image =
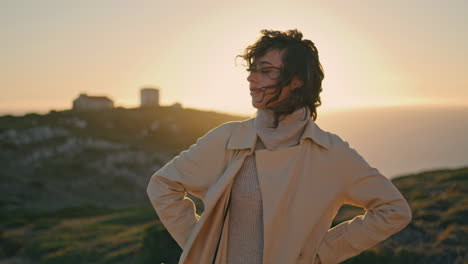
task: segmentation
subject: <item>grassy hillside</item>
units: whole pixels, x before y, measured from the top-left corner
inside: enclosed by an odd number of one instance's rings
[[[0,163],[3,167],[0,171],[0,206],[6,208],[42,210],[55,210],[60,208],[85,204],[93,204],[115,208],[122,208],[147,205],[145,187],[151,175],[174,156],[188,147],[209,130],[225,122],[244,119],[239,117],[188,109],[179,109],[167,107],[158,108],[115,109],[96,112],[92,111],[77,112],[73,111],[52,112],[45,115],[29,114],[22,117],[4,116],[0,118]]]
[[[232,120],[241,120],[245,118],[187,109],[160,108],[156,109],[116,109],[99,112],[55,112],[45,115],[32,114],[21,117],[4,116],[0,118],[0,213],[0,264],[16,263],[176,263],[181,251],[159,221],[146,196],[146,185],[152,173],[210,129],[222,123]],[[413,221],[402,231],[363,253],[344,262],[348,263],[467,263],[468,257],[468,227],[467,168],[429,171],[392,179],[394,183],[408,201],[413,213]],[[333,226],[364,212],[361,208],[343,206],[334,221]]]

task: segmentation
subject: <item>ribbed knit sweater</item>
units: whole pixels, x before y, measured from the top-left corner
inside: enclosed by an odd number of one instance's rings
[[[241,168],[235,177],[232,189],[230,205],[227,245],[227,264],[261,264],[263,255],[263,220],[262,197],[259,185],[256,166],[255,151],[254,153],[246,158]],[[310,110],[302,108],[285,117],[280,118],[280,122],[277,128],[272,128],[274,119],[272,110],[262,109],[258,109],[254,122],[258,137],[257,138],[256,150],[268,149],[272,150],[294,146],[298,144],[305,127],[310,117]]]

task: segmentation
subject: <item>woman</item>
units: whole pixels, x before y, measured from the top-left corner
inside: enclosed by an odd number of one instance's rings
[[[337,135],[320,129],[315,122],[317,116],[316,109],[321,103],[319,94],[324,76],[315,45],[310,40],[302,39],[302,33],[296,30],[282,31],[261,30],[262,36],[240,56],[247,61],[252,104],[258,110],[255,118],[243,121],[226,123],[210,131],[189,148],[152,175],[147,190],[150,199],[163,224],[183,250],[179,263],[320,263],[324,264],[337,263],[356,255],[378,243],[404,228],[411,220],[411,211],[405,199],[392,183],[375,168],[371,167],[359,154]],[[366,208],[366,213],[329,229],[341,205],[345,203]],[[201,198],[205,206],[205,212],[200,216],[196,214],[193,201],[186,197],[187,192]]]

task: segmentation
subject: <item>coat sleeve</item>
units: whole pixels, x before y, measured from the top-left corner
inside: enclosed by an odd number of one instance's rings
[[[377,169],[372,167],[345,141],[341,141],[338,157],[340,175],[346,178],[343,193],[343,201],[344,203],[365,208],[366,212],[362,215],[357,216],[350,220],[343,222],[328,230],[318,250],[318,255],[322,264],[327,264],[338,263],[358,254],[386,239],[392,235],[400,231],[410,223],[412,216],[411,211],[407,202],[402,195],[389,179],[382,175]]]
[[[195,144],[191,145],[189,149],[182,152],[151,176],[147,189],[147,193],[153,207],[158,215],[160,220],[165,227],[182,249],[194,226],[198,221],[200,216],[196,214],[196,210],[194,202],[187,196],[187,192],[193,194],[203,200],[208,188],[217,178],[223,167],[225,155],[225,146],[230,134],[229,123],[225,123],[209,132],[197,140]]]

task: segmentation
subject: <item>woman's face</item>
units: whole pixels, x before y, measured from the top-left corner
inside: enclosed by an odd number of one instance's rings
[[[285,50],[270,49],[262,56],[254,59],[251,68],[250,73],[247,78],[250,88],[250,94],[252,98],[252,106],[258,109],[271,108],[288,98],[292,91],[294,86],[290,85],[298,83],[297,79],[293,77],[293,81],[287,86],[283,87],[281,94],[277,100],[272,102],[267,105],[266,104],[270,99],[276,95],[277,91],[274,87],[279,80],[280,74],[280,69],[282,66],[282,57]],[[266,87],[272,87],[267,90]],[[296,84],[294,88],[296,88]]]

